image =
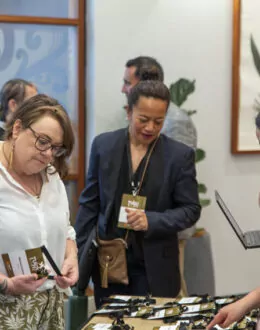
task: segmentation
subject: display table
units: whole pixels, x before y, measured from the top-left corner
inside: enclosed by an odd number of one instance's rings
[[[198,296],[179,298],[160,298],[152,297],[156,300],[155,305],[151,300],[150,297],[129,297],[117,295],[108,299],[110,304],[97,311],[88,322],[80,328],[80,330],[101,329],[109,329],[115,318],[111,318],[107,315],[112,312],[113,307],[118,311],[117,307],[122,308],[128,300],[129,302],[129,307],[133,303],[132,307],[143,306],[131,312],[132,317],[126,316],[123,317],[124,322],[130,326],[133,326],[135,330],[157,330],[161,327],[164,329],[177,329],[181,326],[180,323],[185,322],[194,329],[204,329],[220,308],[241,298],[244,295],[235,295],[222,297]],[[231,329],[243,329],[249,330],[256,329],[258,310],[253,310],[237,323],[232,324]],[[174,322],[166,324],[163,321],[163,317],[168,319],[168,322]],[[155,319],[142,318],[141,315],[146,315],[144,316]],[[154,304],[147,307],[146,302]],[[167,307],[163,306],[167,303]],[[106,314],[99,314],[105,312]]]
[[[150,320],[139,318],[130,317],[124,316],[124,320],[128,325],[133,326],[135,330],[151,330],[155,327],[165,326],[168,325],[164,323],[162,319],[160,320]],[[82,327],[81,326],[81,330],[86,330],[89,325],[99,323],[107,323],[112,324],[114,320],[110,318],[106,315],[96,315],[94,314],[92,318],[88,321],[89,322]],[[171,298],[160,298],[152,297],[157,300],[156,301],[156,305],[162,305],[172,300]]]
[[[165,325],[162,320],[149,320],[138,318],[132,318],[124,317],[124,321],[128,324],[134,326],[135,330],[151,330],[154,328],[153,327]],[[91,319],[86,325],[81,328],[81,330],[86,330],[87,326],[93,323],[108,323],[112,324],[113,320],[106,315],[102,316],[98,315],[94,315]],[[156,304],[160,305],[170,301],[172,299],[168,298],[155,298],[156,300]]]
[[[157,326],[159,327],[165,325],[162,320],[146,320],[138,318],[128,318],[124,317],[124,322],[134,327],[135,330],[151,330],[155,327]],[[114,321],[107,317],[96,316],[92,318],[90,322],[82,328],[80,329],[84,330],[87,329],[87,326],[93,323],[112,323]]]

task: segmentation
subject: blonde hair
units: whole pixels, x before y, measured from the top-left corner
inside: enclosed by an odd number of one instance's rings
[[[12,137],[14,123],[18,120],[20,120],[24,129],[26,129],[41,118],[45,116],[50,116],[57,120],[63,130],[63,144],[67,151],[64,155],[54,158],[52,165],[54,166],[55,170],[49,173],[53,174],[57,171],[63,179],[67,175],[68,171],[68,166],[65,160],[71,155],[74,145],[75,141],[72,127],[71,122],[67,113],[63,106],[55,99],[43,94],[39,94],[30,98],[22,103],[15,113],[10,123],[6,125],[5,139],[9,141]]]

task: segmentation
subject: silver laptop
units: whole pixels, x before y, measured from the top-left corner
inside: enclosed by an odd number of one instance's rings
[[[260,230],[252,231],[250,231],[243,233],[241,229],[229,210],[228,208],[219,194],[218,191],[215,191],[215,195],[216,201],[222,211],[232,227],[245,249],[254,248],[259,248],[260,246]]]

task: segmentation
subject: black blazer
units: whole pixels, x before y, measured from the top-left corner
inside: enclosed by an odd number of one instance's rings
[[[4,140],[4,137],[5,131],[1,126],[0,128],[0,141]]]
[[[156,296],[175,297],[178,293],[180,288],[179,259],[177,232],[191,226],[199,219],[200,209],[194,161],[195,157],[193,149],[179,142],[173,140],[161,134],[158,140],[149,164],[149,175],[152,179],[147,182],[146,190],[156,203],[146,213],[149,227],[144,236],[143,244],[145,265],[148,279],[152,294]],[[126,130],[122,129],[113,132],[103,133],[95,138],[92,145],[86,188],[82,192],[79,202],[80,206],[75,225],[78,246],[80,255],[92,227],[98,223],[100,231],[104,231],[113,205],[125,143]]]

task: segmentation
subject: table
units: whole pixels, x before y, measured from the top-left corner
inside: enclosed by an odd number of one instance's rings
[[[124,317],[124,321],[128,324],[132,326],[134,326],[135,330],[151,330],[155,327],[165,326],[167,324],[163,323],[163,320],[149,320],[138,318],[132,318]],[[107,316],[106,315],[102,316],[98,315],[94,315],[91,319],[86,325],[81,328],[81,330],[85,330],[91,323],[108,323],[112,324],[113,320]],[[160,298],[152,297],[156,299],[156,304],[159,305],[167,303],[167,302],[171,301],[171,298]]]
[[[190,297],[185,297],[181,299],[180,304],[184,304],[186,309],[186,313],[197,313],[199,308],[203,314],[203,312],[212,311],[209,313],[214,313],[213,310],[216,312],[215,308],[223,306],[223,304],[231,303],[234,299],[236,300],[241,298],[244,294],[239,294],[241,295],[237,295],[218,297],[213,297],[209,301],[205,301],[201,303],[197,300],[200,296]],[[124,322],[130,326],[133,326],[135,330],[152,330],[156,327],[158,328],[164,326],[166,327],[172,324],[165,324],[162,319],[144,319],[140,318],[128,317],[124,316]],[[257,322],[256,327],[257,330],[260,330],[260,326],[259,317],[257,317],[258,309],[254,309],[246,316],[235,325],[244,329],[248,329],[247,325],[249,321]],[[98,323],[105,324],[113,324],[113,319],[109,318],[107,314],[102,314],[94,315],[80,330],[86,330],[89,325]],[[163,305],[168,302],[172,302],[174,298],[163,298],[153,297],[156,301],[156,305]],[[114,297],[123,300],[127,299],[127,297],[117,295]],[[168,316],[173,312],[168,309]],[[134,298],[145,298],[143,297],[131,297]],[[202,304],[199,306],[196,304]],[[249,327],[252,329],[252,326]]]

